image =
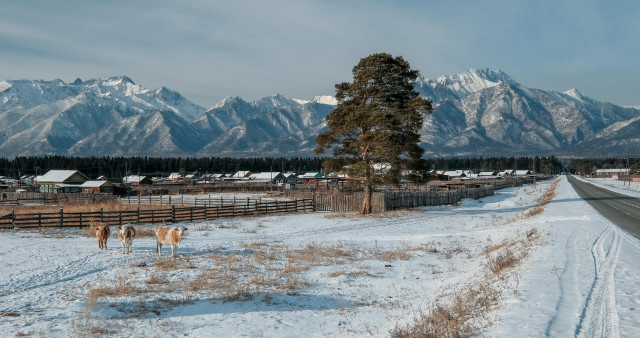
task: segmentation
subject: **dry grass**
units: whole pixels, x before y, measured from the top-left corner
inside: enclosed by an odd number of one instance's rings
[[[534,228],[509,241],[506,240],[496,245],[489,245],[483,251],[487,258],[483,275],[478,282],[464,285],[461,289],[451,292],[452,296],[435,302],[426,312],[421,311],[414,317],[414,323],[403,327],[397,327],[390,332],[392,337],[397,338],[420,337],[467,337],[476,335],[483,322],[488,325],[486,314],[497,307],[506,283],[496,283],[496,281],[509,279],[509,272],[522,263],[529,253],[531,246],[541,239],[538,229]]]
[[[387,251],[383,253],[380,257],[380,260],[389,262],[390,261],[404,260],[408,260],[414,257],[405,250],[406,249],[400,248],[399,249]]]
[[[160,258],[148,263],[144,262],[130,265],[131,271],[126,275],[119,275],[115,285],[93,287],[88,291],[87,308],[91,311],[104,299],[109,297],[140,296],[148,297],[159,294],[180,294],[185,293],[194,299],[206,297],[226,302],[249,300],[261,295],[271,297],[278,294],[296,295],[309,285],[304,273],[313,267],[335,265],[339,267],[334,276],[342,275],[351,278],[357,278],[369,275],[369,266],[352,267],[354,262],[369,260],[403,260],[411,258],[413,252],[425,250],[425,245],[413,247],[406,245],[387,251],[369,250],[340,243],[332,245],[313,243],[296,247],[291,247],[278,244],[271,245],[263,241],[256,241],[243,244],[244,250],[228,252],[220,250],[196,256],[181,256],[173,258]],[[138,311],[122,306],[115,308],[125,315],[142,316],[145,311],[158,314],[166,308],[159,306],[138,307]],[[136,281],[129,281],[126,276],[150,276]],[[136,271],[153,269],[149,274]],[[199,269],[194,272],[185,271],[189,269]]]
[[[127,276],[125,274],[121,274],[117,276],[117,281],[116,285],[109,287],[108,286],[95,288],[90,289],[86,302],[88,310],[93,310],[100,299],[108,296],[112,297],[117,296],[126,296],[137,295],[145,292],[146,290],[142,288],[131,285],[128,280]]]
[[[560,181],[557,180],[551,184],[545,191],[541,197],[536,200],[536,206],[526,211],[520,218],[523,219],[529,218],[540,214],[544,211],[547,205],[555,198],[556,194],[556,189]]]
[[[112,335],[117,332],[112,328],[112,324],[108,322],[91,319],[87,318],[83,318],[78,320],[72,320],[71,323],[72,328],[78,337],[94,336],[101,335]]]

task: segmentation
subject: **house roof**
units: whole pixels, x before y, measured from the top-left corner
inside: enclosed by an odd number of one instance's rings
[[[83,176],[88,181],[88,177],[76,170],[51,170],[44,175],[38,177],[38,182],[64,182],[77,173]]]
[[[279,177],[283,177],[283,174],[280,172],[263,172],[261,173],[257,173],[251,174],[250,178],[253,180],[269,180],[274,179]]]
[[[123,183],[139,183],[143,180],[145,179],[149,179],[150,180],[147,176],[134,175],[130,175],[123,178]]]
[[[630,171],[630,169],[598,169],[597,168],[596,173],[625,173]]]
[[[300,177],[303,178],[321,178],[322,176],[323,175],[319,172],[307,172]]]
[[[528,170],[516,170],[515,173],[515,175],[525,175],[530,174],[530,171]]]
[[[110,185],[114,185],[107,181],[87,181],[80,185],[80,187],[85,188],[96,188],[101,187],[105,185],[109,186]]]
[[[445,171],[443,174],[443,175],[451,177],[462,177],[466,176],[466,174],[462,172],[458,171]]]
[[[236,178],[243,178],[247,176],[253,174],[249,171],[238,171],[231,177]]]
[[[171,179],[177,179],[182,177],[182,175],[178,173],[172,173],[166,178]]]
[[[490,171],[483,171],[485,172],[481,172],[477,175],[480,176],[492,176],[496,175],[496,172]]]

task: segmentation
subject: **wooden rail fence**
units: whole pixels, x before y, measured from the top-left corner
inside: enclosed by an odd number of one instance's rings
[[[112,225],[120,225],[128,223],[141,224],[156,224],[199,221],[219,218],[247,216],[289,212],[315,212],[313,199],[295,199],[297,200],[276,201],[208,206],[175,207],[149,210],[118,211],[108,212],[102,210],[90,212],[65,212],[61,208],[59,212],[47,213],[16,214],[15,212],[0,217],[0,229],[7,228],[19,229],[24,228],[37,228],[56,227],[60,228],[89,226],[98,222],[102,222]]]
[[[183,207],[186,206],[223,206],[239,204],[253,204],[262,202],[262,198],[249,197],[245,198],[238,198],[234,197],[233,199],[220,197],[204,196],[205,197],[179,195],[181,196],[161,196],[133,196],[123,197],[119,200],[122,204],[131,205],[167,205],[171,206],[174,205]]]

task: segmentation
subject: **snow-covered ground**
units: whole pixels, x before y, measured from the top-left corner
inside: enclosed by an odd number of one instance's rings
[[[617,336],[632,337],[640,335],[640,264],[633,260],[640,254],[640,242],[614,226],[578,197],[564,177],[560,177],[554,200],[540,213],[536,213],[537,201],[555,182],[551,181],[498,191],[496,195],[478,200],[463,200],[459,206],[432,207],[369,217],[315,213],[221,220],[189,224],[177,259],[157,258],[153,237],[136,238],[131,255],[121,255],[119,241],[112,235],[107,251],[99,251],[96,238],[83,236],[80,230],[57,230],[45,232],[0,232],[0,336],[29,335],[64,336],[103,333],[119,336],[275,337],[360,336],[387,336],[395,327],[405,327],[435,303],[445,303],[469,284],[476,285],[486,279],[501,290],[495,311],[473,320],[482,336]],[[486,274],[492,256],[506,243],[521,241],[534,231],[540,235],[525,251],[521,264],[498,279]]]
[[[575,176],[580,179],[591,183],[597,186],[605,188],[609,190],[630,196],[640,198],[640,182],[627,182],[611,179],[613,178],[588,178],[588,179]]]

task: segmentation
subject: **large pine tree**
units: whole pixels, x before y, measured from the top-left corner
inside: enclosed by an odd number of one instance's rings
[[[431,102],[418,94],[414,89],[414,82],[420,73],[412,68],[401,56],[394,57],[386,53],[377,53],[361,59],[353,69],[353,83],[346,82],[335,84],[338,106],[326,118],[329,130],[319,135],[316,139],[317,146],[315,150],[318,154],[324,153],[328,148],[333,148],[334,157],[326,160],[324,166],[326,170],[334,172],[346,172],[349,177],[360,180],[364,186],[363,214],[371,213],[371,198],[374,184],[383,183],[396,183],[403,170],[413,169],[421,163],[420,159],[424,151],[419,145],[420,137],[419,133],[424,114],[432,112]]]

